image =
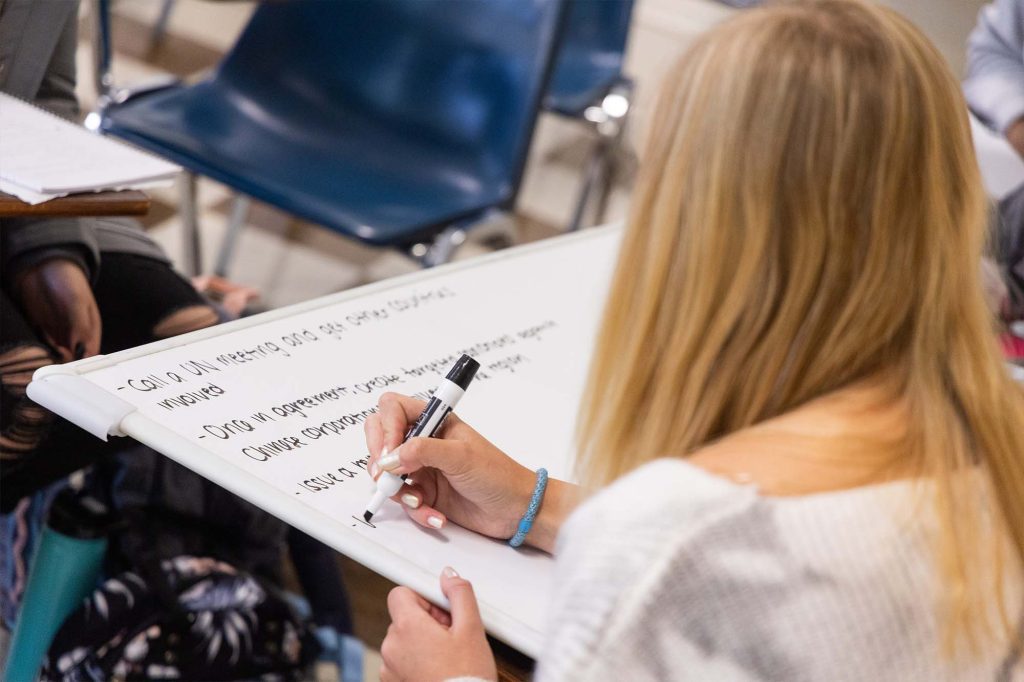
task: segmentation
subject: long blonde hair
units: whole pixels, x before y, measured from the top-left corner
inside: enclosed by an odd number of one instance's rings
[[[685,456],[724,436],[779,415],[843,387],[884,373],[893,399],[906,405],[909,423],[900,450],[917,473],[938,481],[937,507],[942,530],[938,555],[954,631],[972,633],[984,627],[983,602],[992,586],[979,578],[977,533],[981,517],[992,511],[1018,557],[1024,556],[1024,394],[1007,375],[980,283],[979,262],[985,240],[986,204],[958,83],[928,39],[895,12],[863,2],[825,0],[783,4],[744,13],[702,36],[665,81],[596,348],[579,426],[581,477],[592,485],[603,485],[657,456]],[[993,510],[979,511],[979,496],[956,485],[957,474],[979,464],[995,492]]]

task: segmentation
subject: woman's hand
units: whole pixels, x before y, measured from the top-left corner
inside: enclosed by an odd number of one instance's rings
[[[472,677],[490,680],[497,680],[496,666],[485,635],[472,585],[450,568],[445,568],[441,578],[441,588],[451,606],[450,614],[431,604],[407,587],[395,587],[388,596],[388,608],[392,621],[381,647],[382,663],[379,677],[383,682],[396,682],[402,680],[438,682],[456,677]]]
[[[383,469],[397,475],[409,474],[414,483],[403,487],[394,499],[402,504],[417,523],[432,528],[441,528],[449,519],[464,527],[494,538],[507,539],[515,533],[518,522],[528,506],[535,482],[535,474],[514,461],[453,414],[447,417],[439,438],[413,438],[403,444],[405,434],[426,406],[423,401],[393,393],[385,393],[379,398],[378,413],[366,419],[364,428],[371,459],[367,468],[375,480]]]
[[[19,277],[15,289],[20,299],[27,318],[38,328],[45,341],[57,351],[62,363],[99,354],[102,326],[97,304],[86,275],[75,262],[62,258],[53,258],[42,262],[32,267]]]

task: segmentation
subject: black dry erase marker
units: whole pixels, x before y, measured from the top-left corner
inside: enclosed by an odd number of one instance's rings
[[[433,437],[448,416],[460,401],[479,368],[479,363],[470,356],[463,354],[455,363],[441,382],[419,417],[406,434],[403,441],[420,436]],[[385,471],[378,479],[376,491],[363,516],[368,523],[386,500],[399,492],[407,475],[397,476]]]

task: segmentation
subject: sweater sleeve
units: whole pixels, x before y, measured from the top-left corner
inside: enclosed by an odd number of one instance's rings
[[[739,487],[679,461],[660,460],[639,469],[588,501],[566,522],[558,541],[556,590],[548,621],[546,647],[538,663],[536,679],[543,682],[554,680],[633,680],[684,679],[712,679],[747,680],[742,670],[702,653],[699,644],[682,636],[669,642],[671,631],[666,631],[664,642],[644,640],[649,629],[643,627],[654,605],[649,602],[681,542],[723,513],[750,505],[757,496],[752,489]]]
[[[1003,134],[1011,124],[1024,115],[1024,0],[997,0],[980,11],[978,24],[968,40],[968,73],[964,83],[964,94],[972,110],[996,130]]]

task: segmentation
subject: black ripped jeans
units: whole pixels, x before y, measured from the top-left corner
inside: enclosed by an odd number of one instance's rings
[[[280,585],[281,551],[288,543],[299,580],[308,595],[316,624],[334,627],[343,635],[352,632],[349,606],[332,549],[292,528],[291,534],[283,522],[170,460],[124,437],[104,442],[32,403],[24,392],[34,370],[54,362],[53,355],[5,291],[0,291],[0,403],[0,513],[9,513],[21,499],[76,470],[98,462],[102,470],[94,477],[112,484],[106,492],[125,522],[117,534],[107,564],[127,571],[141,555],[165,558],[184,554],[218,557]],[[162,323],[179,310],[208,304],[191,285],[162,262],[132,254],[104,253],[101,268],[93,289],[102,322],[101,352],[107,354],[157,340]],[[14,612],[16,604],[0,604],[0,613]],[[27,557],[9,557],[25,571]],[[6,595],[16,602],[21,592]]]
[[[32,403],[24,393],[33,371],[54,362],[53,354],[29,323],[19,306],[4,289],[0,294],[0,513],[7,513],[24,496],[127,445],[125,438],[105,443]],[[98,276],[92,287],[102,322],[101,353],[110,353],[157,340],[153,330],[165,319],[184,308],[209,305],[189,283],[162,262],[134,254],[104,253]]]

